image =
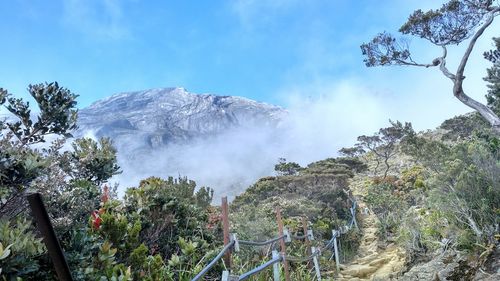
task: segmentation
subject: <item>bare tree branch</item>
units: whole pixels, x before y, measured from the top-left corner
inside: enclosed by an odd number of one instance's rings
[[[447,49],[446,46],[442,46],[443,50],[443,54],[442,57],[435,59],[439,61],[440,70],[441,70],[443,74],[451,80],[454,81],[456,80],[456,76],[450,72],[446,66]]]

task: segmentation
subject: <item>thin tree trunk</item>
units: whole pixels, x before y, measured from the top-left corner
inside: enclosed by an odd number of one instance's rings
[[[386,166],[386,168],[384,174],[384,179],[386,179],[388,173],[390,168],[390,166],[388,162],[389,158],[386,157],[384,160],[384,162]]]

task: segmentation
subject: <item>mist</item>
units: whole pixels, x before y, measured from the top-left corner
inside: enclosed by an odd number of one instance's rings
[[[127,187],[136,187],[142,179],[152,176],[164,178],[171,177],[186,177],[196,181],[198,187],[207,186],[214,189],[214,202],[218,202],[221,196],[227,196],[231,200],[262,177],[275,175],[274,166],[281,157],[307,167],[309,163],[331,157],[336,157],[340,148],[353,145],[358,135],[375,133],[379,128],[389,126],[389,119],[412,122],[417,130],[433,129],[446,119],[470,110],[448,94],[450,90],[449,85],[433,73],[424,73],[413,76],[414,87],[409,88],[403,83],[392,83],[393,90],[389,90],[381,83],[390,79],[379,77],[380,83],[368,80],[349,79],[324,83],[329,79],[318,79],[319,83],[310,83],[306,85],[290,84],[275,93],[284,97],[284,103],[288,114],[277,127],[247,122],[242,126],[227,130],[217,135],[198,139],[182,144],[172,144],[156,149],[143,149],[145,140],[138,135],[129,135],[125,138],[115,139],[115,145],[118,151],[118,162],[123,172],[110,180],[110,184],[118,183],[118,194],[122,197]],[[82,136],[97,139],[92,131],[88,131]],[[474,85],[477,89],[485,85],[476,79]],[[426,84],[433,85],[433,91],[427,91]],[[63,149],[71,150],[70,140]],[[396,90],[405,94],[395,94]]]
[[[314,161],[337,156],[337,152],[341,147],[353,145],[359,135],[372,133],[382,126],[389,125],[388,120],[391,114],[369,89],[355,86],[350,83],[341,83],[322,88],[322,93],[314,98],[307,97],[300,89],[289,90],[287,111],[288,115],[277,128],[259,124],[231,129],[218,135],[193,141],[185,144],[172,144],[162,148],[143,152],[133,158],[126,154],[130,148],[140,146],[130,142],[141,141],[130,139],[123,141],[117,140],[118,157],[123,173],[114,177],[112,181],[119,183],[119,194],[123,194],[126,187],[137,186],[140,180],[150,176],[155,176],[165,178],[169,176],[185,176],[196,181],[198,186],[209,186],[215,190],[214,201],[217,202],[221,196],[228,196],[231,200],[261,177],[274,175],[274,166],[281,157],[304,166]]]

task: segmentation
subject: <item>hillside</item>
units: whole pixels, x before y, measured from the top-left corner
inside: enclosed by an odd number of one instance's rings
[[[229,207],[229,218],[221,216],[222,209],[214,205],[214,190],[185,177],[148,177],[125,189],[123,198],[116,196],[117,187],[106,183],[121,170],[116,161],[118,153],[108,139],[69,139],[69,133],[76,125],[75,95],[61,89],[56,82],[35,87],[60,94],[53,100],[49,94],[40,96],[43,118],[30,119],[29,107],[17,99],[0,99],[11,107],[20,121],[0,120],[0,265],[2,277],[52,281],[56,275],[49,253],[54,254],[40,239],[37,217],[33,217],[25,196],[35,194],[42,196],[56,234],[64,251],[69,270],[76,280],[191,280],[196,274],[203,273],[205,280],[219,280],[224,270],[230,269],[232,274],[241,276],[272,261],[289,266],[291,280],[314,280],[316,273],[327,279],[364,280],[498,280],[499,272],[500,139],[473,114],[446,120],[438,130],[416,133],[410,123],[393,122],[372,135],[360,136],[354,146],[340,149],[341,156],[313,162],[304,167],[281,158],[275,166],[276,176],[262,178],[236,197]],[[240,242],[254,247],[237,252],[235,239],[224,246],[223,233],[235,232]],[[232,262],[209,262],[216,257],[222,257],[222,249],[234,251]],[[309,250],[304,238],[308,229],[314,231],[312,245],[320,250]],[[36,148],[48,135],[61,137],[46,148]],[[281,222],[288,229],[292,242],[276,243],[288,237],[280,234]],[[272,270],[264,270],[253,280],[271,279]],[[271,251],[285,246],[277,244],[287,244],[283,253],[273,257]],[[306,261],[315,258],[316,272]]]
[[[351,232],[341,238],[341,244],[348,250],[342,255],[345,259],[339,272],[333,269],[330,261],[321,264],[323,277],[338,278],[346,280],[495,280],[499,277],[498,220],[497,209],[500,191],[498,159],[498,139],[492,136],[483,122],[478,122],[475,113],[447,120],[438,129],[416,134],[408,129],[392,149],[387,176],[383,176],[385,168],[379,158],[388,147],[383,143],[377,144],[377,151],[362,152],[354,158],[346,157],[328,159],[312,163],[303,169],[298,169],[291,174],[261,179],[234,200],[231,209],[234,213],[232,220],[238,233],[252,234],[244,238],[258,240],[269,238],[275,231],[273,209],[276,205],[281,207],[290,227],[300,233],[300,218],[306,216],[311,222],[310,226],[324,239],[329,239],[329,229],[337,229],[349,219],[349,214],[344,212],[349,208],[348,200],[356,200],[361,207],[358,216],[360,231]],[[399,126],[393,123],[389,130],[382,129],[379,133],[392,131]],[[469,127],[458,126],[458,120],[466,121]]]

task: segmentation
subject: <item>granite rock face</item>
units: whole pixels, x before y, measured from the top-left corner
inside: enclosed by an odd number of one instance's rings
[[[90,106],[79,111],[79,130],[77,135],[82,135],[90,130],[97,137],[111,137],[117,145],[130,144],[135,140],[132,149],[152,149],[174,143],[185,143],[196,138],[216,135],[232,128],[251,126],[279,126],[280,122],[288,113],[280,107],[254,101],[246,98],[229,96],[220,96],[209,94],[191,94],[183,88],[158,88],[144,91],[121,93],[96,102]]]

